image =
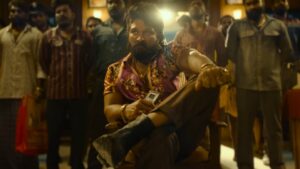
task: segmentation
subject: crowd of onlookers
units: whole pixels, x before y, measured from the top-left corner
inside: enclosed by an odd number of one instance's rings
[[[253,169],[253,141],[255,145],[254,154],[264,158],[266,164],[273,169],[284,169],[284,162],[282,158],[282,130],[289,130],[282,125],[281,119],[285,120],[287,115],[286,109],[282,109],[286,92],[297,84],[297,74],[298,69],[300,27],[294,26],[300,23],[298,19],[288,20],[288,8],[285,2],[275,3],[271,17],[263,12],[264,4],[257,0],[245,0],[246,19],[236,20],[230,15],[221,16],[217,27],[209,25],[205,3],[200,0],[193,0],[189,7],[189,15],[183,15],[177,21],[181,28],[170,43],[163,38],[163,24],[154,16],[150,16],[155,8],[148,4],[138,3],[128,7],[125,0],[106,0],[109,19],[105,21],[95,17],[89,17],[84,28],[76,25],[76,5],[69,0],[54,0],[50,8],[39,2],[28,4],[22,0],[11,0],[8,5],[9,11],[9,24],[0,23],[0,165],[6,169],[38,169],[38,160],[36,156],[27,156],[15,151],[15,136],[17,112],[23,97],[33,93],[37,99],[47,99],[46,117],[48,130],[47,169],[58,169],[60,160],[59,149],[61,134],[65,127],[69,126],[71,152],[69,163],[73,169],[84,169],[83,159],[88,148],[88,169],[98,169],[106,166],[118,166],[129,150],[144,137],[150,140],[147,144],[156,149],[147,148],[137,151],[137,166],[144,169],[154,167],[167,169],[178,160],[190,154],[190,150],[201,144],[199,140],[204,133],[205,126],[197,126],[196,124],[207,124],[207,120],[218,123],[224,121],[229,124],[235,156],[239,169]],[[160,103],[167,97],[168,102],[157,108],[155,104],[147,101],[147,93],[153,90],[160,93]],[[192,96],[187,86],[197,79],[196,88],[209,88],[204,92],[207,96]],[[202,114],[183,115],[175,110],[207,112]],[[218,98],[210,89],[221,85]],[[175,113],[173,119],[169,113],[152,113],[152,109]],[[113,144],[125,155],[114,155]],[[112,128],[120,128],[111,134],[98,137],[108,132]],[[165,158],[153,158],[158,153],[162,153]],[[154,145],[159,137],[163,146]],[[188,132],[198,128],[200,133]],[[203,102],[193,104],[196,98]],[[148,165],[150,158],[154,162]],[[94,146],[90,143],[96,139]],[[51,19],[55,18],[55,26]],[[169,105],[170,100],[175,104]],[[187,141],[180,138],[191,139]]]

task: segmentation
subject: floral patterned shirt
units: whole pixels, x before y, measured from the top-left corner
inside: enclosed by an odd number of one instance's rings
[[[172,93],[177,90],[180,85],[179,79],[177,75],[181,72],[175,64],[175,57],[171,54],[170,49],[166,48],[163,52],[154,59],[148,66],[147,74],[144,78],[139,76],[135,69],[131,64],[131,61],[133,57],[131,53],[119,61],[109,66],[107,71],[105,80],[104,84],[105,88],[104,91],[104,95],[115,92],[116,90],[122,93],[125,98],[131,101],[144,98],[150,90],[155,91],[160,93],[159,101],[161,101]]]

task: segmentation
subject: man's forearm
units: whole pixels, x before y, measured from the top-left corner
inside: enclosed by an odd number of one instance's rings
[[[211,59],[210,59],[206,56],[195,50],[190,50],[188,57],[186,58],[187,60],[186,64],[187,62],[186,69],[188,70],[192,73],[199,73],[203,67],[205,67],[207,65],[215,65]]]

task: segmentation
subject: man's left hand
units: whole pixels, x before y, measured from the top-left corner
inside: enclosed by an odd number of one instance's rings
[[[212,65],[205,65],[201,70],[197,78],[197,80],[195,86],[196,90],[198,90],[204,87],[205,88],[213,88],[230,82],[230,75],[227,69],[218,66]]]

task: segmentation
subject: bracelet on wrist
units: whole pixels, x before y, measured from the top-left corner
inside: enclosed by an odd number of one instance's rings
[[[125,110],[127,106],[127,104],[125,104],[121,106],[121,111],[120,115],[121,113],[121,118],[124,123],[127,123],[128,122],[128,118],[127,120],[125,113]]]

